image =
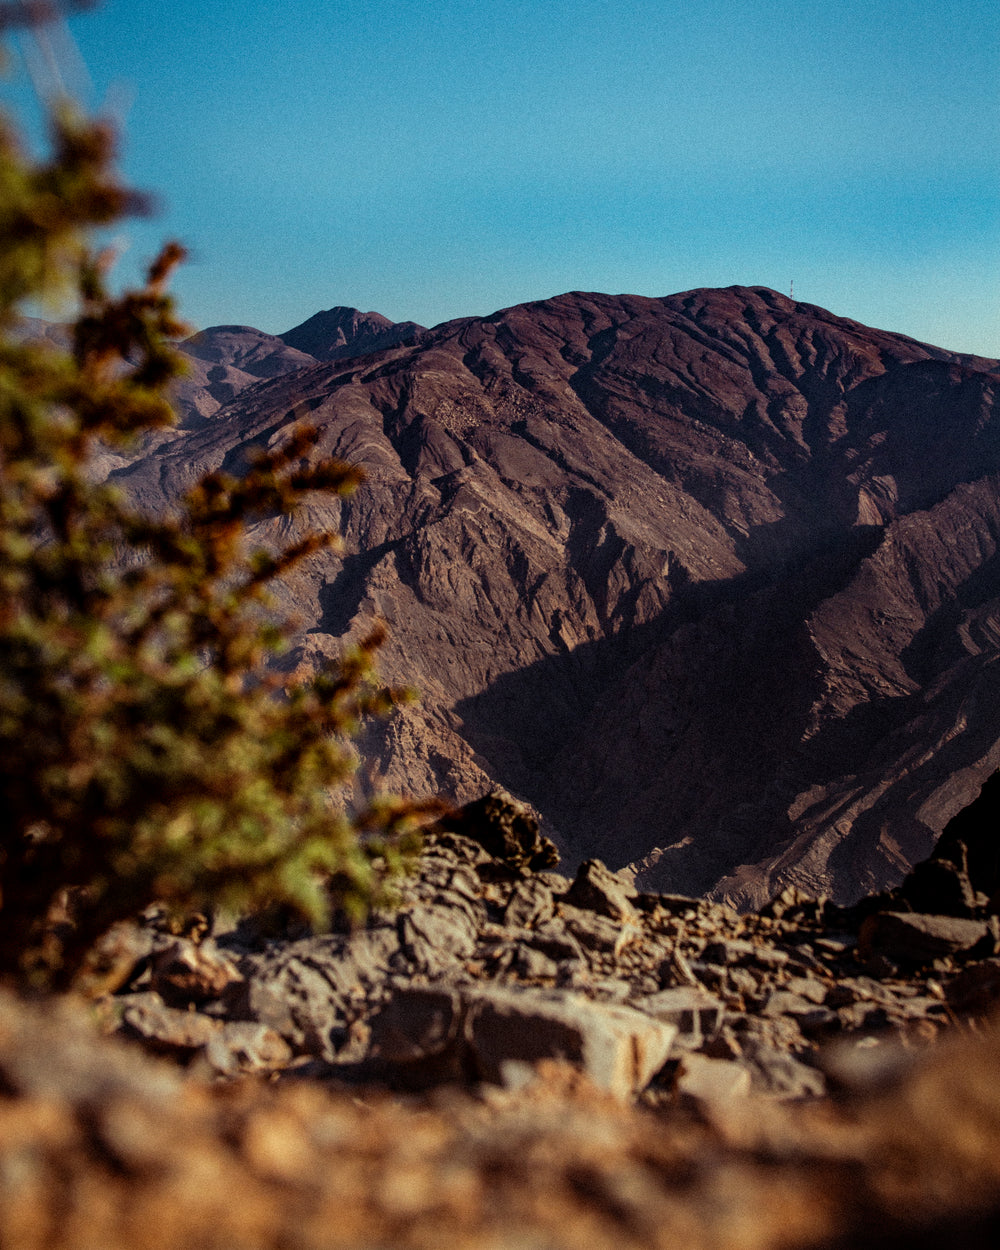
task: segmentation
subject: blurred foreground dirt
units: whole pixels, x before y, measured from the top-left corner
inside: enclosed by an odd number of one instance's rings
[[[82,1007],[66,1001],[27,1003],[0,995],[0,1245],[17,1250],[335,1250],[340,1247],[471,1248],[622,1247],[762,1250],[780,1247],[995,1247],[1000,1229],[1000,1032],[995,1025],[943,1043],[885,1074],[876,1092],[791,1105],[754,1097],[689,1111],[623,1107],[558,1065],[521,1091],[445,1089],[419,1099],[329,1088],[291,1079],[208,1085],[95,1030]]]

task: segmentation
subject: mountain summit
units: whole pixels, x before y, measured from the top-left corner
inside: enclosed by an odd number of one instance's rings
[[[329,361],[360,355],[419,338],[424,328],[412,322],[394,323],[377,312],[362,313],[356,309],[340,306],[318,313],[279,337],[288,346],[308,353],[318,360]]]
[[[321,449],[364,465],[368,483],[346,504],[317,501],[304,524],[344,529],[349,555],[320,557],[284,591],[304,626],[290,663],[308,667],[340,648],[354,621],[385,617],[393,632],[381,662],[386,678],[419,687],[423,701],[368,738],[367,772],[394,786],[466,799],[497,782],[532,802],[571,862],[596,855],[615,868],[631,864],[647,886],[756,904],[788,883],[847,900],[899,880],[1000,763],[1000,618],[998,365],[867,327],[763,288],[736,287],[649,298],[576,292],[378,341],[400,331],[348,309],[319,314],[279,340],[318,362],[254,381],[193,427],[114,474],[147,507],[163,507],[205,469],[239,464],[304,418],[322,429]],[[276,517],[259,531],[292,537],[293,522]]]

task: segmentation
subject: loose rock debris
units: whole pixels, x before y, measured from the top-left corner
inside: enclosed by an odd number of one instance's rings
[[[556,873],[528,823],[528,847],[492,843],[442,827],[428,837],[419,872],[403,883],[398,911],[375,914],[363,929],[274,940],[245,923],[177,937],[155,916],[115,938],[117,987],[86,1009],[76,1001],[0,999],[0,1244],[19,1247],[237,1248],[397,1246],[875,1247],[995,1244],[1000,1218],[1000,1036],[988,1018],[1000,987],[996,919],[973,891],[964,917],[913,911],[904,890],[847,910],[787,892],[761,914],[741,916],[720,903],[641,892],[594,860],[571,879]]]

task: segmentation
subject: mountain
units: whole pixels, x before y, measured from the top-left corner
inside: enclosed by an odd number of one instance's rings
[[[240,469],[253,447],[271,445],[304,419],[321,429],[320,450],[364,465],[369,480],[349,502],[317,500],[302,519],[274,518],[257,528],[260,541],[288,541],[304,526],[343,530],[349,554],[319,556],[282,589],[284,603],[303,623],[287,666],[309,670],[377,615],[393,630],[380,664],[387,679],[417,686],[423,701],[367,735],[361,786],[377,783],[466,799],[499,782],[532,803],[571,864],[596,854],[614,868],[632,864],[642,885],[755,905],[789,883],[845,901],[898,882],[1000,763],[1000,619],[998,362],[962,355],[861,325],[761,288],[734,287],[655,298],[576,293],[449,323],[351,358],[326,360],[248,384],[203,422],[113,472],[143,507],[161,508],[208,468]],[[317,336],[281,335],[286,348],[336,351],[333,310],[304,323]],[[265,346],[228,357],[230,369],[271,358]]]
[[[179,411],[183,424],[197,425],[258,380],[316,364],[316,358],[285,344],[282,339],[247,326],[223,325],[208,328],[183,341],[179,346],[187,367],[185,375],[172,384],[172,398]]]
[[[411,322],[395,323],[375,312],[363,313],[353,308],[339,307],[319,313],[280,337],[245,325],[223,325],[210,327],[183,341],[178,348],[186,358],[187,374],[173,384],[171,395],[184,425],[195,427],[260,379],[273,377],[326,360],[346,358],[416,338],[424,329]],[[31,327],[36,336],[42,335],[41,322]]]
[[[352,308],[339,306],[318,313],[279,337],[290,347],[303,351],[322,361],[332,361],[364,354],[404,342],[419,340],[425,329],[413,322],[394,323],[380,314],[373,312],[364,313]]]
[[[199,332],[183,342],[180,349],[190,357],[225,368],[234,368],[257,379],[272,377],[316,363],[316,357],[288,345],[280,338],[246,326],[222,325]]]

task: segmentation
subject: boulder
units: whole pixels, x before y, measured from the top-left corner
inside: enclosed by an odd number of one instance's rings
[[[932,856],[916,865],[900,887],[900,895],[919,913],[971,918],[984,908],[988,900],[984,894],[978,894],[972,886],[968,872],[966,848],[962,844],[957,849],[961,859],[960,863]]]
[[[397,990],[389,1000],[371,1019],[371,1057],[389,1063],[404,1064],[427,1060],[453,1048],[459,1041],[463,1008],[462,999],[456,988],[446,985],[425,986],[410,986]]]
[[[882,912],[867,918],[863,923],[859,935],[859,951],[863,957],[869,954],[886,956],[888,959],[921,965],[971,949],[988,934],[988,925],[982,921],[952,917],[914,913]]]
[[[700,988],[686,985],[668,988],[655,994],[632,1000],[632,1005],[653,1018],[676,1027],[678,1033],[674,1044],[679,1048],[690,1050],[698,1049],[717,1034],[724,1018],[725,1008],[722,1001]]]
[[[678,1029],[628,1007],[595,1003],[577,994],[561,991],[514,990],[501,987],[476,988],[468,997],[464,1033],[469,1051],[482,1080],[505,1085],[525,1065],[534,1066],[544,1060],[563,1060],[582,1070],[597,1086],[624,1100],[645,1087],[667,1059]]]
[[[496,789],[483,797],[467,804],[456,812],[442,819],[436,829],[450,831],[477,842],[492,856],[515,868],[542,870],[555,867],[559,861],[559,853],[553,842],[540,833],[538,818],[530,806],[515,799],[504,789]]]
[[[223,1028],[222,1022],[194,1011],[187,1011],[166,1005],[157,993],[150,991],[126,996],[121,1011],[122,1030],[125,1034],[141,1038],[151,1051],[188,1058],[201,1049]]]
[[[333,934],[279,944],[261,954],[246,957],[241,965],[245,979],[233,995],[231,1016],[268,1025],[283,1037],[296,1053],[316,1055],[332,1062],[345,1039],[349,1025],[371,1002],[384,996],[391,968],[406,961],[396,926],[381,926],[347,935]],[[430,949],[431,937],[421,935]],[[412,934],[420,933],[415,925]]]
[[[969,965],[948,983],[945,991],[948,1004],[954,1009],[963,1013],[985,1014],[1000,1004],[1000,959],[993,958]]]
[[[635,921],[637,913],[633,903],[638,894],[630,881],[612,872],[599,860],[588,860],[582,864],[566,897],[566,901],[575,907],[595,912],[618,922]]]
[[[682,1057],[675,1076],[674,1087],[675,1093],[683,1099],[709,1105],[725,1103],[734,1098],[747,1097],[751,1091],[751,1078],[749,1069],[739,1061],[707,1057],[700,1054],[687,1054]]]

